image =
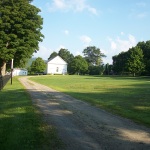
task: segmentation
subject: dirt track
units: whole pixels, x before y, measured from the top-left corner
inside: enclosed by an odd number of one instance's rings
[[[86,103],[59,92],[40,84],[30,81],[29,81],[27,77],[19,78],[20,81],[26,88],[32,97],[33,101],[39,108],[44,115],[44,119],[45,119],[47,123],[53,124],[56,128],[59,136],[65,144],[67,150],[150,150],[150,129],[142,126],[140,126],[127,119],[122,118],[118,116],[113,115],[103,110],[97,108]]]

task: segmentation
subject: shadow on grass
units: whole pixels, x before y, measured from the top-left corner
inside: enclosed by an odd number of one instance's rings
[[[105,149],[116,149],[120,150],[125,149],[150,149],[150,129],[143,127],[137,125],[128,120],[115,116],[102,110],[89,105],[83,102],[70,97],[61,93],[53,91],[54,92],[50,91],[46,88],[38,91],[37,90],[29,89],[28,90],[35,104],[37,105],[44,115],[46,121],[51,123],[55,125],[60,137],[61,137],[66,144],[75,149],[80,147],[80,149],[91,147],[91,148],[96,149],[100,148]],[[116,105],[115,109],[119,112],[120,111],[125,111],[125,114],[131,115],[136,110],[132,109],[137,106],[141,106],[143,104],[143,100],[141,100],[137,94],[135,98],[133,96],[137,91],[132,88],[131,92],[129,87],[125,89],[121,89],[113,90],[112,89],[106,93],[77,93],[73,92],[65,93],[80,99],[88,99],[85,101],[91,102],[91,100],[95,99],[97,105],[101,106],[105,109],[105,104],[110,111]],[[121,98],[123,93],[126,101],[122,102]],[[95,140],[94,141],[88,139],[84,137],[87,136]],[[127,94],[129,90],[131,94]],[[129,98],[132,94],[132,99]],[[138,86],[136,84],[136,89]],[[137,138],[135,137],[141,135]],[[119,93],[122,93],[121,96]]]
[[[145,80],[150,81],[150,76],[135,76],[137,77],[129,76],[124,76],[110,75],[105,75],[107,76],[103,75],[102,76],[98,75],[93,75],[91,76],[90,74],[89,78],[88,77],[88,75],[85,79],[94,79],[95,78],[96,79],[100,79],[100,78],[104,79],[105,78],[109,78],[117,80],[138,80],[140,79],[143,80],[141,79]],[[91,78],[92,76],[93,78]]]
[[[42,116],[33,105],[30,96],[26,93],[24,89],[20,89],[20,88],[13,89],[14,86],[15,88],[15,83],[11,88],[10,85],[9,85],[0,92],[0,149],[5,150],[11,149],[12,150],[20,149],[23,150],[28,150],[49,149],[56,149],[59,147],[60,143],[59,139],[56,137],[55,128],[51,126],[44,123],[42,119]],[[18,86],[17,84],[16,87]]]

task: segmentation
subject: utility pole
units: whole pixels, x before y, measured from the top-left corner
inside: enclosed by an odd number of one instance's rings
[[[13,69],[13,60],[12,58],[11,65],[11,84],[12,86],[12,81]]]

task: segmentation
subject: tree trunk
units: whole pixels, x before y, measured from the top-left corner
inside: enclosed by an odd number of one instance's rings
[[[6,62],[4,61],[0,71],[0,75],[5,76],[6,72]]]

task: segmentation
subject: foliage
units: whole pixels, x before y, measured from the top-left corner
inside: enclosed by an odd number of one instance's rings
[[[83,50],[83,52],[84,56],[90,67],[90,65],[92,65],[99,66],[102,62],[102,57],[104,57],[106,56],[102,53],[101,53],[100,49],[95,47],[96,46],[90,46],[86,48]]]
[[[103,74],[105,69],[104,66],[105,65],[100,65],[102,66],[89,66],[88,71],[89,69],[89,75],[102,75]]]
[[[123,73],[127,72],[126,65],[128,57],[128,53],[126,52],[122,52],[117,55],[112,57],[113,61],[113,70],[115,73],[116,74],[125,74]]]
[[[32,62],[31,67],[31,71],[35,73],[38,72],[36,73],[43,72],[44,72],[46,68],[46,63],[45,62],[42,58],[38,57],[35,61]]]
[[[1,67],[8,61],[12,59],[14,59],[14,66],[20,67],[24,65],[27,60],[27,59],[31,57],[33,53],[37,51],[39,47],[38,48],[38,43],[42,40],[43,36],[40,31],[41,31],[43,22],[41,16],[37,14],[41,11],[37,8],[31,4],[31,0],[4,0],[0,0],[0,61]]]
[[[71,67],[70,71],[71,69],[71,74],[83,74],[87,73],[88,69],[88,65],[85,59],[83,58],[81,58],[83,57],[79,55],[75,57],[70,64],[70,69]]]
[[[59,56],[69,64],[73,59],[74,58],[73,54],[69,53],[71,52],[66,49],[61,48],[58,53]]]
[[[54,58],[58,55],[57,52],[52,52],[54,53],[51,53],[48,59],[49,60]]]
[[[33,105],[31,98],[28,93],[25,92],[24,87],[18,82],[17,78],[13,78],[13,84],[8,83],[0,93],[0,145],[0,149],[5,150],[14,150],[16,149],[25,150],[56,149],[61,149],[61,144],[60,140],[57,135],[55,128],[51,125],[47,125],[47,124],[43,122],[42,115]]]
[[[136,73],[137,74],[141,73],[144,69],[145,66],[143,62],[143,52],[140,48],[136,46],[137,47],[134,47],[130,49],[129,48],[128,54],[129,52],[129,56],[127,60],[127,68],[129,71],[130,72],[133,74],[134,77]]]
[[[145,41],[147,42],[140,42],[136,45],[142,49],[144,57],[145,71],[143,73],[146,75],[150,75],[150,41]]]
[[[132,119],[137,122],[147,125],[150,127],[150,103],[149,99],[150,95],[150,78],[138,77],[121,77],[111,76],[107,77],[97,76],[75,76],[69,75],[71,76],[47,76],[36,78],[30,78],[30,79],[42,84],[46,85],[52,88],[60,91],[70,95],[78,99],[86,101],[98,107],[103,108],[112,112],[128,118]]]

